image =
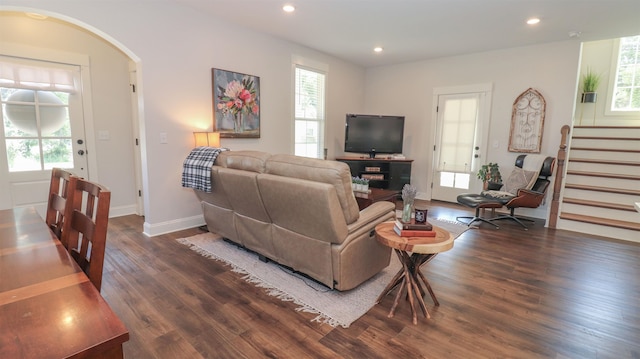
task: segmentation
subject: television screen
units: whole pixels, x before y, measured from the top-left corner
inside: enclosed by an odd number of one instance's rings
[[[384,153],[389,154],[398,153],[402,153],[403,149],[404,116],[361,115],[357,114],[347,114],[345,128],[345,152],[349,152],[368,153],[370,157],[374,158],[376,153]]]

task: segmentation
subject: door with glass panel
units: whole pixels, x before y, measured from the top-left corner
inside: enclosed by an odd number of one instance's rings
[[[437,95],[436,143],[434,149],[432,199],[455,202],[458,195],[464,193],[479,193],[483,183],[477,179],[475,174],[481,164],[486,153],[486,143],[488,128],[488,107],[490,92],[481,89],[479,92],[443,93]]]
[[[43,77],[55,81],[56,74],[72,78],[64,81],[71,82],[70,89],[58,84],[62,90],[57,90],[56,85],[44,86],[40,81],[31,85],[23,74],[22,79],[14,79],[14,83],[9,83],[4,75],[0,84],[0,101],[2,105],[2,130],[0,138],[1,173],[6,180],[2,182],[8,185],[11,207],[34,205],[42,215],[46,205],[51,167],[62,167],[80,176],[88,178],[85,137],[82,107],[81,92],[73,90],[73,83],[79,83],[79,70],[73,66],[66,66],[63,72],[52,71]],[[17,65],[14,69],[26,71],[47,71],[48,65],[44,64],[40,68],[31,64],[25,66]],[[36,89],[39,87],[49,87],[45,90]],[[55,65],[54,69],[60,69],[60,65]]]

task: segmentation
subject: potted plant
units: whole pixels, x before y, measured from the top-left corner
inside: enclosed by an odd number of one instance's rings
[[[600,75],[596,74],[588,67],[587,70],[582,76],[582,89],[583,91],[581,101],[583,103],[595,103],[596,101],[597,95],[596,91],[599,85],[600,79]]]
[[[363,192],[368,192],[369,188],[369,179],[365,178],[363,178],[361,179],[362,183],[362,188]]]
[[[477,178],[482,180],[484,189],[494,190],[498,190],[502,185],[502,179],[498,163],[489,163],[481,166],[481,167],[477,173]]]

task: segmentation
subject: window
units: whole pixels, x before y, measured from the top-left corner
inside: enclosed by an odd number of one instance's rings
[[[440,179],[440,186],[465,189],[469,189],[471,165],[473,160],[479,105],[479,95],[475,94],[456,95],[442,96],[438,106],[441,110],[441,135],[438,168],[441,174]]]
[[[0,87],[0,99],[3,111],[3,126],[9,172],[48,170],[54,167],[73,168],[73,164],[71,130],[69,116],[69,94],[64,92],[39,91],[27,89],[17,89]]]
[[[323,158],[324,154],[325,103],[325,73],[298,65],[295,65],[295,97],[294,101],[295,105],[295,155],[314,158]]]
[[[613,98],[611,102],[611,111],[621,111],[625,112],[634,111],[640,111],[640,35],[636,36],[623,38],[619,39],[619,45],[616,70],[615,81],[613,89]]]
[[[73,168],[74,164],[72,144],[70,114],[70,98],[75,92],[80,70],[77,66],[67,65],[7,56],[0,56],[0,97],[2,125],[0,133],[3,137],[9,172],[36,171],[48,170],[54,167]]]

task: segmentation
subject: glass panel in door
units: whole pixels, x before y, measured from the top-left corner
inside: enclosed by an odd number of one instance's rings
[[[485,95],[481,93],[463,93],[459,94],[445,94],[438,96],[437,134],[434,161],[432,199],[454,202],[459,194],[480,191],[475,175],[478,157],[481,157],[481,141],[483,132],[482,119]]]

